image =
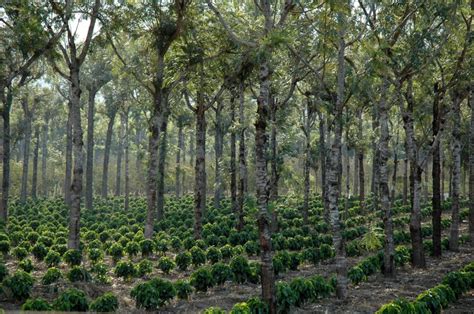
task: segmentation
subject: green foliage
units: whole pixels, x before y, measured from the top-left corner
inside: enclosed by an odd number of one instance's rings
[[[19,267],[21,269],[28,273],[31,273],[34,269],[33,263],[31,259],[25,259],[21,261],[20,260]]]
[[[267,303],[263,302],[259,297],[253,297],[249,299],[248,299],[246,303],[247,303],[250,309],[251,313],[258,314],[268,314],[269,312],[268,306]]]
[[[57,252],[53,250],[49,250],[45,258],[45,262],[48,267],[51,267],[59,265],[61,261],[61,255]]]
[[[148,239],[143,239],[145,240],[140,241],[139,246],[140,244],[140,248],[142,255],[143,256],[148,256],[152,254],[153,254],[154,248],[154,243],[152,240]]]
[[[8,253],[10,250],[10,242],[6,240],[0,240],[0,253],[4,254],[4,255],[8,254]]]
[[[175,262],[178,267],[181,271],[185,271],[189,266],[191,264],[192,258],[191,254],[188,252],[182,252],[178,254],[177,254],[175,258]]]
[[[246,258],[241,255],[240,255],[233,257],[230,264],[230,267],[232,271],[234,276],[234,280],[238,283],[244,283],[247,279],[250,273],[250,267],[248,262]]]
[[[229,265],[219,262],[211,266],[211,274],[217,286],[218,285],[224,284],[227,280],[231,280],[232,279],[234,274],[233,271]]]
[[[114,270],[115,275],[118,277],[125,278],[123,279],[128,280],[131,278],[136,276],[137,274],[137,269],[136,269],[134,264],[130,261],[121,261],[116,264],[116,266]]]
[[[351,282],[355,285],[357,285],[361,282],[366,280],[367,278],[363,270],[358,266],[353,266],[348,272],[348,277]]]
[[[27,299],[30,295],[34,282],[33,277],[28,273],[21,270],[17,270],[11,277],[7,277],[3,282],[3,286],[9,289],[14,299],[20,301]]]
[[[77,250],[69,249],[71,250],[66,251],[63,256],[63,260],[70,266],[77,266],[81,264],[82,262],[82,255],[81,251]]]
[[[142,259],[138,264],[137,271],[138,276],[142,277],[148,274],[152,273],[153,269],[153,264],[150,260],[146,259]]]
[[[88,271],[84,268],[80,266],[73,266],[71,270],[67,273],[67,277],[69,281],[74,282],[87,282],[91,280],[91,276]]]
[[[125,250],[130,257],[136,256],[141,250],[140,245],[137,243],[133,241],[130,242],[129,241],[125,248]]]
[[[164,256],[160,258],[158,262],[158,268],[166,274],[168,274],[174,269],[176,265],[175,264],[171,259],[165,256]]]
[[[188,281],[184,280],[177,280],[174,285],[175,287],[176,293],[178,298],[183,300],[187,300],[189,297],[189,296],[193,291],[193,289],[191,285]]]
[[[91,262],[95,264],[102,260],[104,256],[103,251],[97,248],[93,248],[89,250],[89,254],[88,255]]]
[[[290,285],[284,282],[278,282],[276,285],[276,293],[277,305],[277,309],[279,313],[288,313],[290,312],[290,308],[296,304],[298,300],[298,296],[296,292],[290,287]]]
[[[41,280],[41,283],[45,285],[49,285],[56,282],[60,279],[62,278],[62,274],[60,270],[58,268],[52,267],[48,269],[44,275]]]
[[[109,248],[108,252],[111,257],[112,255],[112,258],[114,262],[118,262],[123,256],[123,249],[122,245],[116,242]]]
[[[4,263],[0,263],[0,282],[4,280],[8,275],[8,270],[5,264]]]
[[[206,309],[203,312],[203,314],[226,314],[226,311],[218,307],[210,307]]]
[[[48,311],[53,310],[51,306],[45,299],[41,298],[37,298],[33,299],[29,299],[22,305],[21,309],[24,311]]]
[[[89,309],[89,303],[87,299],[86,294],[81,290],[73,288],[69,288],[61,293],[58,297],[53,303],[53,308],[58,311],[62,311],[71,312],[71,311],[84,312]]]
[[[13,249],[13,255],[19,260],[21,260],[27,257],[28,255],[28,251],[23,247],[17,247]]]
[[[202,248],[198,247],[199,246],[195,246],[190,249],[190,251],[192,259],[192,263],[194,267],[197,267],[204,264],[206,261],[206,255]]]
[[[251,314],[251,312],[250,308],[246,302],[242,302],[240,303],[236,303],[232,308],[230,312],[230,314]]]
[[[131,296],[136,302],[137,307],[145,309],[149,311],[158,309],[176,296],[176,291],[172,283],[166,280],[163,280],[159,278],[155,278],[145,282],[139,284],[133,288],[131,292]]]
[[[208,267],[201,267],[192,273],[191,276],[190,282],[193,287],[198,291],[208,291],[206,290],[214,285],[214,281],[210,270]]]
[[[212,264],[214,264],[218,262],[222,259],[222,255],[221,251],[217,248],[213,246],[212,246],[208,248],[206,255],[208,261]]]
[[[118,308],[119,305],[117,297],[112,293],[111,292],[107,292],[95,299],[95,300],[91,302],[90,306],[90,310],[96,312],[115,312]]]

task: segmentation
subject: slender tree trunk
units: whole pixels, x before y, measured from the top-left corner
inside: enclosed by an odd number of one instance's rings
[[[378,190],[380,185],[379,182],[379,176],[380,172],[379,165],[380,152],[376,143],[375,140],[372,146],[373,157],[372,162],[371,194],[375,197],[373,201],[376,209],[378,205],[378,200],[379,192]],[[375,108],[374,113],[372,125],[373,131],[376,133],[379,127],[378,118],[379,114],[377,108]]]
[[[42,133],[41,163],[41,173],[42,195],[45,197],[49,196],[48,195],[47,170],[48,146],[47,146],[49,130],[49,116],[47,113],[45,116],[43,128]]]
[[[31,195],[32,199],[36,199],[37,197],[37,192],[38,172],[38,167],[39,147],[39,141],[40,143],[39,137],[40,139],[39,132],[39,127],[36,127],[35,132],[35,146],[33,156],[33,171],[32,178]]]
[[[469,227],[470,245],[474,248],[474,101],[473,97],[474,91],[471,85],[471,90],[468,97],[468,102],[470,107],[471,115],[470,125],[469,146],[469,209]]]
[[[363,211],[365,207],[365,180],[364,159],[364,151],[362,147],[358,151],[358,157],[357,157],[359,165],[358,164],[359,174],[359,196],[360,206]],[[359,121],[358,128],[358,136],[361,140],[363,137],[363,128],[362,111],[359,111],[358,117]]]
[[[247,171],[246,150],[246,146],[245,133],[246,129],[245,124],[245,116],[244,107],[245,103],[244,84],[243,82],[240,82],[239,87],[239,151],[239,171],[238,192],[237,209],[238,213],[237,218],[238,216],[237,228],[240,232],[244,226],[244,203],[247,191]]]
[[[70,75],[71,83],[70,87],[71,113],[73,148],[74,161],[72,182],[70,190],[71,200],[69,223],[69,227],[68,248],[78,250],[80,245],[80,218],[81,202],[83,183],[83,132],[81,124],[80,99],[81,92],[79,76],[80,69],[79,65],[72,64],[70,71]]]
[[[180,122],[178,122],[178,147],[176,155],[176,163],[175,184],[175,189],[176,197],[179,197],[178,198],[182,196],[181,179],[182,172],[181,159],[181,152],[184,152],[184,147],[183,149],[184,143],[183,124]]]
[[[412,87],[412,81],[410,80],[408,84],[407,93],[407,98],[408,108],[403,113],[404,128],[405,128],[408,152],[410,160],[410,167],[413,179],[412,180],[413,184],[412,193],[412,207],[410,221],[410,230],[412,246],[412,263],[414,267],[425,268],[426,264],[423,246],[421,230],[421,210],[420,206],[421,186],[421,178],[423,169],[420,168],[418,164],[418,155],[415,140],[414,123],[413,119],[414,103]]]
[[[277,144],[277,109],[278,105],[275,99],[271,97],[270,109],[271,131],[270,135],[271,167],[271,171],[269,191],[269,200],[274,201],[278,198],[279,188],[279,160]],[[276,231],[273,227],[273,221],[272,224],[272,230]]]
[[[27,197],[28,175],[31,137],[32,129],[31,131],[32,115],[31,108],[29,108],[27,96],[25,96],[21,101],[23,109],[24,115],[24,130],[23,153],[22,176],[21,187],[20,202],[25,204]]]
[[[102,192],[101,194],[103,198],[107,198],[108,196],[108,181],[109,165],[111,145],[112,139],[113,129],[114,121],[115,123],[116,110],[113,110],[109,116],[109,120],[106,133],[106,136],[104,152],[103,168],[102,177]]]
[[[164,201],[165,203],[164,194],[165,183],[164,181],[165,175],[165,171],[167,152],[167,140],[168,134],[167,129],[169,117],[168,99],[168,95],[167,93],[163,95],[163,115],[161,124],[160,129],[160,137],[158,167],[157,192],[157,220],[162,220],[164,217]]]
[[[195,216],[194,235],[195,239],[200,239],[202,230],[202,217],[205,210],[206,202],[207,183],[206,172],[206,160],[205,156],[206,146],[206,119],[205,115],[206,111],[205,105],[203,102],[203,97],[197,96],[199,98],[195,114],[196,114],[196,146],[195,177],[194,196],[195,210],[194,212]]]
[[[271,227],[271,218],[268,209],[269,195],[268,190],[267,167],[266,151],[267,147],[266,131],[268,123],[270,107],[271,71],[268,60],[261,60],[259,76],[260,82],[260,93],[257,99],[257,119],[255,123],[255,167],[256,189],[257,204],[259,209],[258,220],[259,237],[261,252],[261,271],[262,293],[262,298],[265,303],[269,305],[269,313],[276,313],[275,281],[272,260]]]
[[[321,178],[322,196],[324,208],[324,218],[326,223],[329,223],[329,209],[327,193],[328,184],[327,181],[327,164],[326,141],[326,132],[325,119],[321,113],[320,115],[319,120],[320,150],[321,174]]]
[[[9,199],[10,179],[10,158],[11,154],[10,143],[11,139],[10,126],[10,112],[12,104],[13,98],[12,90],[11,86],[7,88],[7,93],[6,95],[2,113],[3,127],[3,135],[1,136],[3,144],[2,147],[2,156],[3,154],[2,163],[3,170],[2,185],[2,198],[0,202],[0,217],[2,221],[6,224],[8,220],[8,203]]]
[[[229,167],[230,177],[230,187],[231,207],[232,211],[235,215],[237,219],[236,226],[238,226],[238,214],[239,216],[237,201],[237,179],[236,150],[236,129],[235,127],[236,123],[235,100],[234,95],[231,95],[230,103],[231,115],[231,122],[232,128],[231,126],[230,143],[230,163]]]
[[[340,299],[346,299],[347,295],[347,285],[348,285],[344,238],[342,237],[338,202],[340,194],[339,185],[340,174],[337,173],[341,169],[340,164],[341,144],[343,128],[342,121],[342,114],[344,98],[345,78],[345,63],[344,59],[345,53],[345,43],[344,39],[345,33],[345,17],[343,13],[339,13],[337,18],[339,26],[338,39],[338,49],[337,86],[337,98],[334,112],[335,120],[334,140],[331,147],[330,166],[327,176],[328,186],[328,200],[330,215],[330,220],[332,228],[333,242],[335,250],[336,279],[337,277],[336,296]]]
[[[310,181],[311,159],[311,114],[312,116],[311,109],[311,101],[308,97],[305,110],[303,114],[304,122],[303,128],[305,137],[305,150],[304,173],[304,189],[303,212],[303,220],[304,226],[308,224],[309,197],[310,191]]]
[[[383,217],[385,237],[384,254],[384,275],[387,277],[393,277],[395,274],[394,253],[395,255],[393,233],[392,214],[389,188],[388,169],[387,163],[389,158],[389,142],[390,138],[388,113],[390,109],[390,105],[387,102],[385,95],[387,94],[388,86],[388,82],[386,78],[384,78],[381,94],[382,95],[379,106],[380,141],[379,144],[379,170],[380,174],[379,179],[379,185],[380,199],[382,210],[384,210],[384,217]]]
[[[440,180],[440,149],[438,144],[433,148],[432,165],[432,184],[433,188],[432,201],[432,206],[433,210],[432,217],[433,235],[432,233],[433,249],[433,256],[440,257],[442,253],[441,242],[441,203]],[[439,99],[440,100],[437,83],[434,88],[435,95],[433,105],[433,121],[432,126],[434,139],[437,135],[440,128],[440,116]]]
[[[405,153],[404,164],[403,183],[403,205],[408,205],[408,193],[409,169],[409,163],[408,148],[406,142],[405,143]]]
[[[358,153],[358,149],[356,148],[354,148],[353,167],[354,170],[353,175],[353,192],[355,196],[358,193],[359,189],[359,183],[358,176],[359,172]]]
[[[397,133],[397,137],[394,149],[393,148],[394,162],[394,167],[392,177],[392,183],[391,196],[391,200],[392,202],[396,199],[397,195],[397,186],[398,166],[399,162],[398,155],[398,150],[397,152],[398,146],[398,130]]]
[[[186,170],[185,172],[182,168],[181,173],[181,178],[180,176],[181,184],[181,193],[182,195],[188,192],[185,186],[186,178]],[[186,143],[184,139],[185,136],[183,131],[183,137],[181,150],[182,154],[182,164],[184,165],[186,162],[186,146],[185,148]]]
[[[88,90],[88,105],[87,128],[87,133],[86,144],[87,148],[86,161],[86,176],[85,199],[85,206],[88,210],[93,208],[93,168],[94,160],[93,156],[94,152],[94,126],[95,104],[95,96],[97,91],[93,88]]]
[[[123,149],[124,127],[124,118],[122,113],[120,116],[121,117],[120,122],[120,127],[117,144],[118,144],[117,149],[117,158],[116,163],[117,161],[116,172],[115,196],[120,196],[121,194],[122,172],[122,167]]]
[[[440,179],[441,183],[440,188],[440,193],[441,203],[443,203],[445,199],[444,195],[445,191],[445,176],[444,169],[445,165],[443,147],[443,143],[441,140],[439,144],[440,158]]]
[[[452,140],[452,157],[453,161],[452,178],[452,213],[449,243],[450,250],[455,251],[459,251],[459,219],[460,221],[459,212],[460,186],[461,164],[461,140],[460,123],[461,125],[460,106],[461,100],[459,95],[455,95],[453,101],[453,108],[452,115],[453,113]]]
[[[223,150],[223,145],[224,135],[222,118],[223,102],[220,100],[218,100],[216,105],[215,118],[215,141],[214,145],[215,153],[215,173],[214,196],[214,208],[220,208],[220,203],[223,197],[223,191],[222,184],[223,186],[222,178],[221,169]]]
[[[345,177],[345,181],[346,187],[345,186],[346,191],[346,195],[344,203],[344,219],[348,218],[349,201],[350,195],[350,167],[349,154],[348,139],[349,141],[348,129],[346,129],[346,138],[345,143],[346,141],[345,148],[345,173],[346,173]]]
[[[70,189],[71,185],[72,169],[72,164],[73,160],[72,156],[73,152],[73,148],[72,125],[72,111],[71,107],[72,105],[69,100],[69,105],[68,118],[66,128],[66,137],[65,168],[64,192],[65,196],[65,203],[70,206],[71,202],[71,193]]]
[[[129,165],[130,161],[129,154],[129,126],[128,109],[127,109],[124,120],[125,126],[124,146],[125,150],[125,191],[124,210],[127,211],[129,210],[130,196],[130,176]]]

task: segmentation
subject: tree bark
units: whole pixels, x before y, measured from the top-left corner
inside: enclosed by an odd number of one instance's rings
[[[404,163],[403,182],[403,195],[402,199],[403,201],[403,205],[408,205],[408,193],[409,169],[409,164],[408,149],[406,141],[405,143],[405,154]]]
[[[269,200],[274,201],[278,199],[279,191],[279,175],[280,177],[279,168],[279,163],[277,136],[277,115],[278,105],[276,101],[273,97],[270,97],[270,114],[271,126],[270,141],[270,145],[271,159],[270,157],[271,165],[271,171],[269,191]],[[277,231],[273,227],[273,222],[272,227],[273,231]]]
[[[2,183],[2,198],[0,202],[0,217],[2,221],[6,224],[8,220],[8,206],[10,187],[10,159],[11,153],[10,144],[11,140],[10,123],[10,115],[13,98],[12,89],[10,85],[7,89],[7,92],[2,112],[3,127],[3,131],[2,142],[3,142],[2,149],[3,156],[2,161],[3,172]]]
[[[364,151],[362,147],[358,150],[358,157],[357,157],[359,165],[358,164],[359,174],[359,196],[360,206],[364,211],[365,205],[365,181],[364,160]],[[359,111],[359,115],[358,134],[359,138],[362,139],[363,133],[363,127],[362,122],[363,124],[362,115],[362,111]]]
[[[32,178],[31,195],[32,199],[36,199],[37,197],[37,192],[38,172],[38,167],[39,147],[40,138],[39,133],[39,127],[37,126],[35,130],[35,137],[34,135],[35,141],[35,146],[33,156],[33,169]]]
[[[115,196],[120,196],[122,191],[121,192],[122,176],[122,167],[123,149],[124,127],[124,117],[122,113],[120,116],[120,126],[118,138],[117,143],[117,157],[116,164],[117,162],[116,171],[116,177],[115,192]]]
[[[453,161],[452,176],[452,213],[450,233],[449,244],[449,249],[453,251],[459,251],[459,222],[460,218],[459,215],[460,187],[461,165],[461,140],[460,123],[461,125],[460,106],[461,100],[460,96],[456,94],[453,98],[453,107],[452,116],[453,114],[452,123],[452,157]]]
[[[320,151],[321,173],[321,180],[322,194],[324,210],[324,218],[326,223],[330,223],[329,213],[329,209],[327,193],[328,188],[327,175],[327,164],[326,141],[326,132],[325,119],[322,113],[320,113],[319,118]]]
[[[108,181],[109,165],[111,145],[113,132],[113,128],[117,111],[115,107],[109,114],[109,119],[107,127],[105,144],[104,153],[103,165],[102,180],[102,198],[108,198]]]
[[[392,202],[396,199],[397,195],[397,187],[398,167],[399,162],[398,155],[398,150],[397,152],[398,146],[398,130],[397,133],[397,138],[395,146],[393,150],[394,160],[394,167],[392,177],[392,183],[391,196],[391,200]]]
[[[303,127],[305,139],[305,149],[304,172],[304,190],[303,209],[302,207],[303,215],[303,220],[304,226],[308,224],[309,199],[310,189],[310,181],[311,159],[311,122],[312,116],[311,107],[311,101],[308,97],[306,104],[306,107],[303,113],[303,119],[304,123]]]
[[[470,245],[474,248],[474,101],[473,97],[474,91],[471,85],[471,90],[468,97],[468,102],[470,107],[471,115],[470,125],[469,146],[469,209],[469,227]]]
[[[48,147],[47,145],[49,133],[49,113],[45,114],[44,123],[42,133],[42,137],[41,160],[41,176],[42,192],[42,196],[46,197],[48,196],[48,192],[47,169]]]
[[[94,161],[93,157],[94,151],[94,125],[95,105],[95,101],[96,89],[93,88],[88,90],[88,105],[87,128],[87,132],[86,145],[87,149],[86,160],[86,177],[85,200],[85,206],[88,210],[93,208],[93,165]]]
[[[167,91],[163,95],[163,108],[162,119],[160,129],[160,138],[158,162],[158,167],[157,190],[157,220],[162,220],[164,217],[164,201],[165,203],[164,195],[165,181],[164,183],[165,171],[166,160],[167,154],[167,140],[168,134],[167,129],[169,118],[168,95]]]
[[[72,164],[73,160],[72,156],[73,152],[72,125],[72,117],[71,100],[68,103],[68,118],[66,126],[66,145],[65,160],[65,174],[64,185],[65,203],[70,206],[71,202],[71,193],[70,189],[71,185],[72,169]]]
[[[194,197],[195,208],[194,211],[195,216],[194,233],[194,239],[201,239],[202,225],[202,217],[204,213],[206,204],[207,181],[206,168],[206,157],[205,153],[206,149],[206,107],[204,103],[204,98],[202,95],[198,95],[197,107],[195,112],[196,116],[196,142],[195,147],[196,151],[195,164],[195,174]],[[202,91],[198,92],[202,94]]]
[[[350,169],[349,152],[349,148],[348,144],[349,138],[348,129],[346,129],[346,134],[345,132],[346,137],[345,144],[345,154],[344,158],[345,162],[345,184],[346,194],[344,204],[344,219],[348,218],[349,201],[350,195]]]
[[[130,196],[130,176],[129,165],[130,161],[129,154],[129,125],[128,108],[124,114],[125,118],[124,120],[125,128],[124,142],[125,156],[125,193],[124,206],[124,210],[127,211],[129,210]]]
[[[230,163],[229,167],[230,177],[230,189],[231,207],[232,211],[235,215],[236,219],[236,226],[238,226],[238,220],[239,215],[237,201],[237,179],[236,150],[236,140],[237,136],[236,127],[236,120],[235,99],[232,93],[230,101],[231,118],[231,122],[232,128],[231,126],[230,143]]]
[[[223,103],[221,100],[218,100],[216,104],[215,119],[215,139],[214,143],[215,155],[215,173],[214,196],[214,208],[220,208],[220,204],[223,197],[223,191],[222,184],[223,186],[222,178],[221,169],[223,150],[223,146],[224,134],[222,117]]]
[[[178,121],[178,148],[176,154],[176,158],[175,189],[176,197],[178,198],[182,196],[182,188],[181,186],[182,182],[181,177],[183,172],[181,164],[181,153],[184,152],[184,139],[183,126],[182,122]]]
[[[31,131],[32,115],[32,108],[28,104],[28,96],[24,96],[21,102],[23,110],[24,116],[24,130],[23,153],[22,176],[21,187],[20,202],[25,204],[27,197],[28,178],[29,162],[31,137],[32,129]]]
[[[441,240],[441,206],[440,175],[440,149],[439,145],[436,145],[433,150],[432,161],[432,185],[433,189],[432,200],[432,206],[433,210],[432,215],[432,220],[433,232],[432,236],[433,246],[433,256],[440,257],[442,253]],[[433,116],[432,128],[433,132],[433,138],[437,137],[440,127],[440,118],[441,120],[439,104],[440,96],[437,83],[434,87]]]
[[[384,217],[383,217],[385,237],[384,254],[384,275],[387,277],[393,277],[395,274],[394,253],[394,242],[393,233],[392,214],[389,188],[388,169],[387,163],[389,158],[389,142],[390,138],[388,113],[390,109],[390,105],[387,103],[386,96],[388,88],[388,82],[386,78],[384,78],[381,94],[381,99],[379,105],[380,142],[379,143],[379,185],[380,199],[382,210],[384,210]]]
[[[239,171],[238,194],[237,206],[238,216],[237,228],[240,232],[244,226],[244,203],[247,191],[247,184],[248,180],[247,175],[246,145],[245,132],[246,132],[245,119],[245,111],[244,113],[245,104],[244,83],[240,81],[239,88]]]

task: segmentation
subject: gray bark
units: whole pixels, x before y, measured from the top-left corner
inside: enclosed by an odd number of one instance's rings
[[[123,112],[120,116],[120,125],[118,138],[117,143],[117,150],[116,171],[115,197],[116,196],[120,196],[121,195],[122,173],[122,166],[123,152],[124,126],[125,122]]]
[[[471,85],[471,90],[468,97],[468,101],[469,103],[471,116],[470,123],[469,148],[469,209],[469,227],[470,245],[474,247],[474,101],[473,97],[474,91]]]
[[[175,189],[176,197],[179,197],[178,198],[182,196],[182,188],[181,186],[182,182],[181,177],[183,174],[183,172],[181,164],[181,153],[184,152],[184,140],[183,125],[179,120],[178,122],[178,148],[176,154],[176,160],[175,181]]]
[[[194,235],[195,239],[200,239],[202,230],[202,217],[204,213],[206,204],[207,181],[206,166],[206,122],[206,108],[203,95],[198,95],[197,105],[195,113],[196,117],[196,140],[195,147],[196,151],[195,162],[195,174],[194,197],[195,208],[194,212],[195,216]]]
[[[125,193],[124,206],[124,210],[127,211],[129,210],[130,196],[130,176],[129,165],[130,161],[129,154],[129,125],[128,108],[124,114],[125,118],[124,121],[125,133],[124,137],[125,163]]]
[[[27,96],[24,96],[22,100],[21,99],[21,104],[23,109],[24,117],[24,130],[23,153],[22,175],[21,186],[20,202],[25,204],[27,197],[28,178],[29,162],[30,148],[32,129],[31,131],[32,117],[33,113],[31,107],[29,106]]]
[[[85,206],[88,210],[93,208],[93,166],[94,160],[93,156],[94,152],[94,125],[95,105],[95,101],[96,89],[92,88],[88,90],[88,107],[87,126],[86,151],[87,149],[86,160],[86,176],[85,199]]]
[[[165,169],[167,153],[167,144],[168,132],[167,130],[169,117],[168,96],[167,92],[163,96],[163,111],[161,124],[160,129],[160,142],[159,146],[158,167],[157,190],[157,220],[160,220],[164,218],[164,191],[165,185],[164,181],[165,173]]]
[[[113,128],[117,111],[117,107],[115,107],[108,113],[109,119],[107,127],[105,144],[104,151],[103,167],[102,178],[102,193],[101,191],[102,198],[108,198],[108,181],[109,165],[111,145],[113,132]]]
[[[37,197],[37,192],[38,172],[38,167],[39,147],[40,138],[39,133],[39,127],[37,126],[35,130],[35,136],[34,134],[35,141],[35,145],[33,155],[33,171],[32,176],[31,195],[32,199],[36,199]]]
[[[238,216],[238,225],[237,223],[238,230],[242,230],[244,226],[244,203],[247,191],[247,184],[248,180],[247,175],[246,143],[246,138],[245,134],[246,130],[245,119],[245,114],[244,110],[245,102],[244,86],[243,82],[240,82],[239,87],[239,151],[239,171],[238,194],[237,206]]]
[[[68,117],[66,127],[66,136],[65,167],[64,191],[65,204],[71,205],[71,191],[70,191],[72,172],[72,151],[73,147],[72,132],[72,115],[71,104],[69,100],[68,107]]]
[[[453,161],[452,176],[452,212],[450,232],[449,243],[449,249],[453,251],[459,251],[459,215],[460,187],[461,165],[461,136],[460,127],[461,123],[460,108],[461,100],[460,96],[456,94],[453,98],[452,121],[452,149],[451,147]]]
[[[48,143],[49,125],[49,113],[45,114],[44,123],[42,133],[42,137],[41,160],[41,178],[42,192],[42,196],[47,197],[48,195],[47,169],[48,148],[47,141]]]
[[[236,217],[238,216],[237,197],[237,176],[236,153],[236,142],[237,134],[235,124],[236,126],[236,120],[235,99],[233,94],[230,99],[231,119],[231,125],[232,125],[230,137],[230,163],[229,167],[230,177],[230,188],[231,208]],[[237,221],[236,225],[238,225],[238,218]]]
[[[220,208],[220,203],[223,197],[223,184],[221,170],[222,159],[223,151],[224,129],[222,118],[223,103],[220,99],[216,104],[215,117],[215,139],[214,143],[215,155],[215,173],[214,196],[214,208]]]

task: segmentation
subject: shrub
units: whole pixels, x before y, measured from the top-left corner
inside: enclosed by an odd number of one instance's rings
[[[444,284],[448,286],[454,291],[456,298],[459,298],[460,295],[464,293],[470,288],[470,284],[469,280],[468,273],[464,272],[449,272],[444,278],[442,282]]]
[[[67,273],[67,277],[69,281],[74,282],[86,282],[91,280],[91,277],[89,273],[85,268],[78,266],[73,266],[71,270]]]
[[[208,307],[210,308],[205,309],[203,313],[204,314],[226,314],[226,311],[218,307]]]
[[[118,262],[114,270],[114,272],[117,277],[121,277],[127,280],[135,276],[136,276],[137,272],[135,267],[133,263],[129,261],[121,261],[119,262]]]
[[[137,268],[137,272],[138,276],[142,277],[152,272],[153,270],[153,264],[150,260],[146,259],[144,259],[140,261]]]
[[[11,291],[13,298],[20,301],[28,298],[29,297],[33,286],[34,280],[32,276],[26,272],[21,270],[17,270],[11,277],[7,277],[3,282],[3,286],[7,287]]]
[[[0,282],[4,280],[8,275],[8,270],[5,264],[1,263],[0,264]]]
[[[177,254],[175,258],[175,259],[176,264],[180,270],[184,271],[188,268],[191,263],[192,257],[190,253],[188,252],[182,252],[178,254]]]
[[[429,312],[434,313],[440,313],[441,309],[441,299],[439,295],[434,291],[432,289],[428,289],[423,292],[419,295],[418,296],[414,302],[417,306],[425,307],[429,309]]]
[[[395,248],[395,253],[394,257],[395,265],[398,266],[402,266],[409,262],[410,260],[410,252],[408,248],[404,246],[399,246]]]
[[[317,298],[325,298],[330,296],[333,291],[334,293],[335,286],[335,282],[330,282],[326,281],[322,276],[317,275],[309,278],[309,279],[312,283],[314,287],[314,297]]]
[[[134,287],[131,292],[131,296],[136,302],[137,308],[143,308],[147,310],[156,310],[170,300],[175,297],[176,291],[172,283],[168,281],[159,278],[155,278],[151,280],[144,283],[141,283]]]
[[[62,292],[58,297],[53,303],[53,308],[58,311],[73,311],[84,312],[89,309],[89,304],[85,293],[81,290],[73,288],[71,288]]]
[[[117,243],[112,244],[108,251],[109,255],[111,255],[113,260],[115,263],[120,260],[123,256],[123,248],[120,244],[116,242]]]
[[[214,285],[214,283],[213,278],[211,272],[208,267],[201,267],[192,273],[190,282],[193,287],[198,291],[208,291],[206,290]]]
[[[193,290],[191,285],[188,281],[184,280],[177,280],[175,283],[175,288],[177,295],[178,298],[180,299],[187,300],[189,296],[192,292]]]
[[[289,313],[291,306],[295,305],[297,301],[298,297],[296,293],[291,288],[287,283],[283,282],[278,282],[276,285],[276,292],[277,308],[279,312],[284,313]]]
[[[289,255],[289,260],[288,267],[289,269],[294,271],[297,270],[298,267],[301,261],[301,257],[299,253],[297,252],[290,252]]]
[[[129,241],[125,248],[125,250],[130,257],[137,256],[141,249],[139,245],[139,244],[133,241],[130,242]]]
[[[199,246],[195,246],[190,249],[192,260],[192,262],[193,266],[197,267],[204,264],[206,261],[206,257],[205,253],[202,248],[198,247]]]
[[[206,256],[210,263],[213,264],[217,263],[221,258],[222,260],[222,254],[219,249],[214,246],[212,246],[208,248]]]
[[[62,278],[62,274],[58,268],[52,267],[48,269],[44,275],[41,281],[42,284],[47,285],[48,285],[57,281]]]
[[[319,255],[321,260],[329,259],[330,258],[334,257],[335,253],[333,248],[331,245],[324,243],[325,244],[321,244],[319,248]]]
[[[82,255],[81,251],[72,249],[71,249],[67,251],[66,251],[63,256],[63,260],[70,266],[77,266],[81,264],[82,262]]]
[[[354,266],[349,270],[348,275],[349,280],[355,285],[357,285],[361,282],[366,280],[367,278],[362,269],[358,266]]]
[[[98,263],[91,266],[91,272],[95,273],[95,279],[100,282],[103,283],[109,283],[111,277],[107,276],[107,272],[109,267],[106,264],[102,263]]]
[[[169,258],[165,256],[159,259],[158,264],[159,269],[165,273],[165,274],[169,274],[170,271],[175,268],[175,263]]]
[[[57,266],[61,261],[61,257],[59,253],[53,250],[49,250],[45,258],[45,262],[49,268],[50,267]]]
[[[269,312],[269,310],[267,304],[264,302],[258,297],[253,297],[249,299],[248,299],[246,303],[247,303],[250,309],[251,313],[260,314],[268,314]]]
[[[26,248],[22,247],[17,247],[13,249],[13,255],[20,261],[28,256],[28,252]]]
[[[51,306],[47,301],[42,298],[37,298],[33,299],[29,299],[22,305],[21,309],[25,311],[48,311],[53,310]]]
[[[297,277],[290,282],[290,286],[291,288],[295,293],[297,297],[295,305],[298,306],[311,299],[315,297],[315,289],[312,281],[299,277]]]
[[[256,241],[247,241],[244,245],[245,252],[249,255],[257,255],[259,252],[260,247],[259,246]]]
[[[145,240],[140,241],[140,248],[142,256],[146,257],[152,254],[154,249],[154,243],[152,240],[148,239],[143,239]]]
[[[250,308],[246,302],[242,302],[240,303],[236,303],[232,308],[230,312],[230,314],[249,314],[251,313]]]
[[[228,280],[232,279],[233,273],[231,267],[223,263],[220,262],[213,265],[212,264],[211,270],[211,274],[216,284],[219,285],[224,283]]]
[[[238,283],[244,283],[247,279],[247,278],[250,273],[250,268],[247,259],[240,255],[236,256],[231,260],[230,267],[232,271],[234,276],[234,280]]]
[[[25,259],[21,261],[20,260],[19,267],[20,268],[25,271],[25,272],[30,273],[34,270],[34,267],[31,259],[27,258],[29,259]]]
[[[101,250],[97,248],[93,248],[89,250],[89,255],[88,253],[89,258],[93,264],[95,264],[99,262],[99,261],[103,259],[103,254],[102,250]]]
[[[117,297],[112,293],[111,292],[107,292],[95,299],[90,305],[90,310],[96,312],[115,312],[118,308],[119,305]]]
[[[230,259],[233,255],[232,245],[226,244],[220,248],[222,256],[223,259],[226,260]]]
[[[3,253],[4,255],[8,254],[8,253],[10,250],[10,242],[6,240],[1,240],[0,243],[0,253]]]

